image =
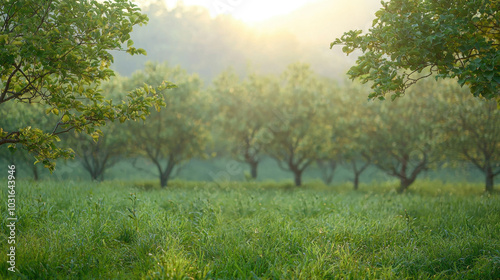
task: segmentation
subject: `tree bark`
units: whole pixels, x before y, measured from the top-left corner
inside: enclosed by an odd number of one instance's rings
[[[355,172],[354,174],[354,178],[353,182],[354,186],[354,190],[358,190],[359,188],[359,181],[360,173]]]
[[[250,164],[251,172],[251,177],[254,179],[258,178],[257,177],[258,172],[257,174],[257,172],[258,162],[250,162],[252,163],[248,163]]]
[[[415,180],[414,178],[401,178],[400,181],[400,185],[398,189],[397,190],[398,193],[401,194],[405,192],[408,188]]]
[[[33,174],[33,179],[36,181],[40,180],[39,179],[38,167],[35,165],[34,164],[32,168]]]
[[[408,154],[402,156],[400,162],[401,166],[399,169],[395,166],[388,169],[387,173],[392,176],[398,177],[400,181],[400,185],[397,189],[397,193],[401,194],[405,192],[411,184],[413,184],[419,174],[427,169],[427,165],[428,163],[426,154],[424,154],[424,158],[418,163],[408,176],[408,172],[410,172],[409,161],[410,158]],[[384,170],[384,166],[380,169]]]
[[[157,163],[158,170],[160,174],[160,184],[161,188],[165,188],[168,184],[169,180],[176,163],[173,157],[171,156],[170,155],[165,170],[162,170],[161,165],[159,161],[155,161],[155,163]]]
[[[294,175],[295,183],[296,186],[300,186],[302,185],[302,181],[301,177],[302,173],[301,171],[293,171]]]
[[[322,178],[323,182],[327,185],[330,185],[332,182],[334,177],[334,173],[337,167],[337,161],[335,160],[329,159],[331,160],[317,160],[316,162],[322,174]]]
[[[359,182],[361,174],[365,171],[370,164],[370,163],[368,160],[359,170],[356,164],[356,161],[352,161],[352,165],[354,176],[353,182],[354,186],[354,190],[358,190],[359,188]]]
[[[92,179],[92,181],[101,182],[104,180],[104,169],[102,168],[97,167],[93,166],[95,167],[90,167],[91,169],[92,170],[88,170]]]
[[[104,179],[104,174],[107,168],[113,165],[108,164],[109,154],[105,154],[104,158],[100,158],[94,153],[86,153],[81,156],[82,160],[81,162],[84,168],[90,175],[92,181],[102,182]]]
[[[489,193],[492,193],[494,188],[494,179],[495,175],[492,168],[491,167],[487,167],[485,171],[486,182],[485,183],[485,191]]]
[[[93,181],[98,181],[97,178],[98,177],[97,172],[94,168],[93,170],[91,170],[90,174],[92,182]]]
[[[163,176],[166,174],[162,174],[160,177],[160,184],[161,188],[165,188],[167,185],[169,180],[169,176]]]

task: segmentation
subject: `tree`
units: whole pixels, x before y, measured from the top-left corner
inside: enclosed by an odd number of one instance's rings
[[[134,48],[129,35],[135,25],[141,25],[147,23],[147,16],[141,14],[140,9],[126,0],[102,1],[70,1],[56,0],[46,1],[24,0],[5,0],[0,2],[0,110],[19,102],[30,104],[39,103],[48,108],[45,113],[57,116],[57,120],[48,127],[36,127],[32,123],[14,130],[0,129],[0,145],[8,145],[12,148],[20,146],[25,148],[47,167],[52,170],[55,166],[54,159],[71,156],[72,150],[58,147],[59,135],[72,130],[86,133],[97,139],[100,133],[99,127],[104,125],[108,121],[145,118],[151,106],[160,107],[164,104],[154,88],[146,85],[130,92],[126,101],[120,104],[113,104],[113,100],[106,100],[99,89],[100,83],[114,74],[109,67],[113,61],[112,50],[124,50],[130,54],[145,54],[145,50]],[[163,89],[169,86],[163,84],[157,89]],[[121,48],[126,42],[126,49]]]
[[[257,179],[257,170],[260,160],[261,162],[264,143],[263,134],[267,120],[260,109],[267,96],[271,95],[279,91],[277,83],[270,77],[253,74],[249,75],[244,81],[240,81],[236,74],[232,71],[227,71],[222,73],[213,82],[212,96],[215,96],[215,109],[217,113],[216,126],[227,144],[232,155],[238,160],[248,164],[250,167],[250,174],[253,179]]]
[[[421,79],[436,74],[436,78],[457,78],[460,85],[468,85],[473,95],[489,99],[496,98],[500,105],[500,59],[498,55],[500,43],[500,2],[484,0],[458,0],[450,1],[444,0],[430,1],[393,0],[386,2],[382,2],[383,8],[378,11],[369,33],[363,35],[361,30],[348,31],[332,42],[330,47],[340,44],[345,45],[342,50],[347,54],[360,49],[364,54],[358,57],[357,64],[349,69],[348,74],[352,79],[359,77],[364,83],[371,82],[373,91],[368,97],[383,99],[386,94],[393,92],[392,99],[404,94],[406,89]],[[424,71],[424,75],[419,74]]]
[[[73,147],[76,155],[76,158],[82,166],[89,174],[92,180],[99,181],[104,180],[104,176],[106,171],[117,163],[125,156],[129,154],[131,148],[130,141],[130,132],[125,124],[113,122],[108,124],[102,129],[102,133],[97,140],[85,134],[70,134],[62,139]],[[101,83],[101,89],[105,97],[114,101],[119,102],[125,98],[123,84],[125,79],[119,76],[114,76],[108,81]]]
[[[328,156],[329,157],[321,158],[316,160],[316,164],[321,173],[321,177],[323,181],[326,185],[330,185],[332,183],[335,172],[339,163],[338,159],[334,157]]]
[[[434,81],[427,81],[413,89],[412,95],[407,98],[395,100],[394,102],[384,102],[377,104],[376,115],[373,121],[374,129],[367,132],[372,142],[371,153],[373,164],[389,175],[398,178],[400,182],[397,192],[401,193],[405,192],[421,173],[436,165],[443,157],[443,145],[444,141],[443,124],[443,113],[437,100],[441,98],[438,94],[439,88]]]
[[[74,146],[75,148],[76,159],[80,162],[81,166],[87,171],[93,181],[103,181],[104,179],[105,172],[119,161],[122,156],[123,148],[127,143],[127,137],[120,137],[124,134],[115,134],[125,127],[117,127],[117,123],[107,124],[103,130],[101,136],[96,140],[85,134],[76,134],[72,140],[69,140],[75,142]]]
[[[377,148],[377,143],[371,139],[371,135],[376,132],[376,126],[373,122],[373,119],[376,114],[375,108],[377,104],[368,101],[362,93],[366,93],[368,89],[356,83],[352,83],[343,87],[343,94],[339,104],[340,112],[334,129],[337,135],[337,145],[341,148],[339,152],[340,163],[353,171],[353,189],[358,191],[361,174],[372,164],[372,151]]]
[[[450,86],[447,90],[449,93],[445,103],[448,122],[447,128],[448,136],[446,142],[451,157],[455,159],[469,161],[485,175],[485,192],[492,192],[494,189],[494,177],[500,174],[500,112],[494,102],[480,99],[471,100],[468,92],[455,87]]]
[[[328,100],[322,84],[307,64],[296,63],[288,66],[281,78],[280,91],[266,99],[267,106],[262,106],[268,120],[266,131],[267,138],[266,147],[266,152],[277,160],[279,167],[294,174],[294,181],[296,186],[301,186],[303,172],[316,160],[325,154],[323,143],[330,141],[331,129],[325,121],[326,101]]]
[[[321,111],[324,127],[321,129],[326,129],[325,133],[329,133],[329,139],[325,142],[321,143],[322,148],[322,152],[316,160],[316,164],[321,173],[322,180],[328,185],[332,183],[334,177],[335,171],[342,161],[342,155],[345,149],[344,144],[341,140],[344,132],[340,125],[341,123],[350,118],[350,114],[343,114],[343,108],[346,104],[343,100],[345,97],[345,93],[332,81],[328,79],[321,80],[324,88],[324,97],[322,98]]]
[[[207,111],[208,103],[204,102],[201,93],[202,82],[197,75],[190,75],[179,66],[170,68],[167,64],[147,63],[144,70],[135,72],[130,79],[128,86],[132,88],[145,81],[152,84],[157,84],[164,80],[171,80],[175,82],[177,87],[163,96],[167,104],[167,109],[159,112],[153,112],[146,122],[130,124],[131,136],[137,154],[144,156],[154,164],[158,172],[161,187],[166,187],[170,178],[174,173],[174,169],[178,168],[181,164],[196,156],[204,156],[206,146],[210,139],[208,123],[204,115]]]

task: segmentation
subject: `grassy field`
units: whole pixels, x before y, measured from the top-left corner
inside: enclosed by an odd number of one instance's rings
[[[174,171],[176,178],[187,181],[213,181],[217,175],[228,170],[228,164],[240,171],[228,177],[232,181],[245,181],[245,173],[249,173],[248,165],[229,158],[218,157],[204,160],[192,159],[186,163],[178,174]],[[141,159],[124,159],[108,170],[105,175],[105,180],[124,180],[131,181],[144,180],[159,181],[159,177],[156,172],[156,168],[151,162]],[[419,179],[430,180],[438,180],[455,183],[459,182],[484,183],[484,174],[471,164],[464,163],[458,166],[439,167],[435,170],[431,169],[419,175]],[[69,180],[89,180],[90,176],[83,168],[80,162],[76,160],[60,160],[57,164],[57,168],[53,174],[41,166],[37,166],[40,178],[44,179]],[[259,165],[257,182],[273,180],[279,182],[287,181],[293,183],[293,173],[281,170],[274,159],[265,156]],[[368,184],[390,181],[396,178],[389,176],[375,167],[371,166],[360,177],[361,182]],[[333,184],[342,184],[353,181],[353,171],[340,163],[333,178]],[[303,182],[320,181],[321,171],[313,164],[303,172]],[[16,163],[18,178],[29,179],[33,178],[31,169],[34,163]],[[0,158],[0,166],[11,164]],[[140,170],[132,164],[137,160],[136,165],[145,170]]]
[[[150,183],[127,183],[116,181],[97,183],[65,181],[61,182],[44,181],[39,183],[19,180],[17,184],[16,211],[19,219],[16,230],[16,274],[7,270],[8,235],[6,202],[0,205],[2,215],[0,279],[15,279],[404,279],[500,279],[500,195],[483,195],[481,184],[445,184],[429,181],[417,182],[406,195],[396,195],[392,184],[364,185],[359,192],[350,191],[350,185],[330,187],[312,183],[300,189],[284,184],[262,182],[213,184],[176,181],[167,189],[160,190]],[[5,186],[0,194],[5,202],[8,193]]]

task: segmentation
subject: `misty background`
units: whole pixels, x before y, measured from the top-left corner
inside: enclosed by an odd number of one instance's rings
[[[229,14],[218,15],[213,17],[207,7],[186,5],[180,0],[174,5],[168,5],[163,0],[140,4],[142,9],[149,17],[148,25],[136,28],[131,37],[136,46],[147,50],[147,56],[131,56],[123,52],[114,52],[115,61],[112,68],[122,75],[127,76],[136,70],[142,69],[146,61],[167,62],[171,65],[179,65],[188,71],[198,73],[207,85],[218,73],[230,67],[234,68],[238,74],[244,76],[251,70],[265,74],[277,74],[282,72],[288,64],[299,61],[309,63],[314,71],[321,75],[341,81],[346,80],[346,70],[355,63],[356,53],[346,56],[338,45],[330,50],[330,43],[346,31],[354,29],[368,30],[374,18],[374,14],[381,6],[379,0],[368,0],[340,1],[322,0],[306,4],[298,9],[287,14],[276,16],[260,22],[249,24],[235,18]],[[205,1],[210,6],[214,1]],[[235,10],[245,8],[234,6]]]
[[[381,6],[379,0],[316,0],[305,4],[294,11],[256,22],[249,23],[235,18],[230,14],[215,15],[209,9],[216,1],[206,1],[206,6],[190,5],[179,0],[174,4],[169,1],[145,1],[139,2],[142,12],[148,15],[149,23],[144,26],[136,26],[131,36],[135,46],[146,50],[147,56],[139,55],[131,56],[123,51],[113,51],[114,61],[112,68],[118,76],[130,76],[136,71],[142,70],[148,60],[160,63],[166,62],[172,67],[177,65],[191,73],[199,75],[205,88],[209,87],[215,77],[230,67],[242,78],[251,73],[280,75],[290,63],[301,62],[310,64],[312,70],[319,75],[343,83],[350,83],[345,72],[355,63],[358,52],[346,56],[341,50],[341,46],[330,47],[331,42],[348,30],[360,29],[366,32],[370,28],[376,12]],[[198,181],[210,181],[229,164],[235,164],[241,172],[230,180],[245,180],[246,164],[235,160],[215,143],[217,157],[208,159],[193,158],[181,168],[175,178]],[[152,165],[143,159],[123,159],[106,173],[106,179],[145,180],[156,180],[156,174],[138,171],[137,166],[153,169]],[[418,178],[459,182],[464,181],[483,181],[481,174],[467,162],[457,168],[442,168],[428,171]],[[88,179],[88,175],[78,161],[60,161],[53,175],[60,179]],[[290,173],[278,168],[275,160],[270,157],[265,157],[259,167],[259,180],[290,180]],[[383,181],[394,180],[389,176],[372,165],[361,177],[362,182]],[[340,164],[335,172],[334,183],[349,182],[352,178],[351,171]],[[321,181],[321,173],[317,166],[311,166],[304,174],[304,179]],[[30,167],[19,171],[20,175],[30,177]],[[48,171],[39,167],[40,177],[50,176]],[[244,4],[233,9],[244,9]]]

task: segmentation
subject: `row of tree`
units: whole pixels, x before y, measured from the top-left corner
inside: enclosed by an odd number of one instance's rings
[[[366,89],[355,86],[336,86],[332,81],[318,77],[307,65],[293,64],[279,77],[269,77],[253,74],[240,81],[231,71],[222,73],[208,90],[202,89],[199,79],[181,69],[152,64],[130,78],[118,78],[102,84],[115,73],[109,68],[114,59],[111,51],[121,50],[129,54],[146,54],[143,49],[135,48],[130,36],[134,26],[146,24],[148,18],[137,6],[124,0],[71,2],[58,0],[43,2],[31,0],[7,0],[0,3],[0,152],[25,150],[52,171],[57,158],[70,158],[74,150],[62,148],[60,137],[73,130],[77,136],[63,139],[65,144],[76,147],[78,156],[93,178],[102,178],[105,169],[118,159],[116,154],[147,157],[158,166],[162,185],[166,185],[175,167],[192,157],[204,154],[212,136],[251,166],[252,174],[257,177],[257,167],[263,153],[274,157],[281,166],[294,174],[296,184],[300,186],[302,172],[314,163],[324,168],[327,182],[338,162],[350,164],[357,175],[370,163],[401,180],[399,191],[404,191],[423,170],[435,167],[444,160],[467,160],[484,172],[487,192],[493,190],[493,179],[499,172],[498,111],[493,103],[472,98],[453,84],[419,83],[421,87],[412,87],[416,82],[429,76],[454,79],[461,85],[467,85],[474,96],[498,100],[500,78],[498,69],[499,21],[498,4],[494,1],[459,1],[450,8],[448,2],[395,0],[384,3],[368,33],[362,36],[360,31],[349,31],[332,43],[344,45],[343,51],[348,54],[356,50],[363,52],[349,72],[350,76],[372,84],[370,97],[382,99],[393,92],[393,99],[405,94],[410,95],[402,101],[378,103],[357,100]],[[146,119],[154,106],[157,112],[167,101],[170,106],[141,124],[106,126],[110,122]],[[176,19],[182,18],[185,10],[181,7],[173,11]],[[159,82],[172,79],[180,86],[167,93],[174,84]],[[24,157],[5,154],[10,160]],[[155,88],[143,82],[155,83]]]
[[[370,164],[401,181],[398,191],[404,192],[423,171],[437,167],[445,162],[469,161],[484,173],[486,191],[493,191],[495,176],[500,173],[500,112],[494,102],[473,98],[467,90],[461,88],[452,81],[424,80],[407,92],[407,96],[391,101],[368,101],[366,96],[369,89],[356,83],[347,82],[341,85],[314,73],[307,64],[297,63],[289,65],[279,77],[254,73],[241,79],[233,70],[222,71],[206,89],[197,75],[188,73],[180,67],[171,67],[166,64],[147,63],[144,69],[135,73],[130,77],[115,77],[101,86],[102,93],[112,102],[119,104],[124,97],[123,93],[138,88],[144,84],[159,85],[165,80],[174,82],[177,88],[161,92],[167,106],[159,112],[155,111],[143,121],[131,122],[109,122],[95,138],[84,134],[68,134],[62,140],[74,148],[78,159],[94,180],[102,180],[106,170],[125,157],[145,158],[154,164],[162,187],[167,186],[169,179],[182,164],[195,157],[205,158],[214,151],[230,154],[234,158],[248,164],[251,176],[257,178],[259,164],[265,155],[274,158],[280,167],[292,173],[297,186],[302,185],[302,173],[314,163],[321,169],[324,181],[330,184],[336,167],[340,164],[350,167],[354,175],[354,189],[358,188],[360,176]],[[19,103],[1,111],[3,125],[8,129],[12,126],[22,126],[36,119],[42,128],[44,123],[53,123],[54,114],[47,114],[43,107]],[[9,155],[12,160],[30,160],[17,153]]]
[[[304,170],[314,163],[322,170],[325,182],[330,183],[336,167],[340,164],[350,166],[354,175],[354,189],[358,188],[360,175],[371,164],[400,180],[399,192],[404,192],[423,171],[438,167],[445,162],[469,161],[485,174],[485,191],[493,191],[495,175],[500,174],[500,113],[494,100],[490,101],[473,98],[468,90],[461,88],[453,81],[436,82],[432,80],[425,80],[409,90],[406,97],[392,101],[367,101],[366,96],[369,89],[358,84],[336,85],[333,81],[319,77],[305,64],[291,64],[279,78],[252,75],[241,81],[231,72],[222,73],[213,83],[211,95],[219,97],[215,107],[218,113],[217,135],[222,135],[231,149],[233,156],[249,164],[252,176],[257,176],[257,166],[264,153],[276,159],[280,167],[293,173],[296,185],[301,185],[301,178]]]

